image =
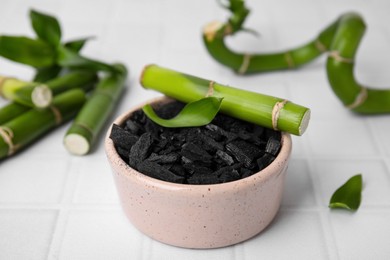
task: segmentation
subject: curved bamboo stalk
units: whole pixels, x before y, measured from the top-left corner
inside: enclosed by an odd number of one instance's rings
[[[247,11],[243,0],[230,0],[230,6],[226,7],[232,12],[232,17],[225,23],[212,22],[205,27],[203,31],[203,40],[208,51],[213,58],[220,63],[230,68],[239,74],[259,73],[273,70],[292,69],[297,68],[308,63],[324,53],[328,53],[326,69],[329,82],[332,88],[335,93],[345,106],[355,112],[365,114],[390,113],[390,89],[378,89],[366,87],[357,82],[354,76],[354,58],[361,39],[366,29],[363,19],[358,13],[346,13],[342,15],[335,21],[319,33],[317,37],[308,43],[296,48],[276,53],[261,54],[241,53],[234,52],[226,45],[225,41],[226,37],[233,35],[237,32],[244,30],[242,26],[249,12]]]
[[[302,135],[305,131],[308,125],[310,116],[310,111],[308,108],[298,105],[286,100],[279,98],[239,89],[220,84],[216,82],[196,77],[154,65],[147,65],[144,69],[140,79],[141,85],[145,88],[156,90],[183,102],[189,103],[208,96],[223,98],[221,105],[220,111],[228,115],[247,121],[277,130],[284,131],[297,135]]]

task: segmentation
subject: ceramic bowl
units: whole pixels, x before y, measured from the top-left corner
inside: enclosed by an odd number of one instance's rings
[[[124,212],[132,224],[147,236],[164,243],[180,247],[191,248],[213,248],[229,246],[246,240],[256,235],[269,225],[278,211],[281,202],[286,171],[292,148],[291,136],[283,132],[281,150],[276,158],[269,166],[247,178],[222,184],[200,185],[177,184],[163,181],[149,177],[132,168],[120,158],[109,136],[111,129],[110,128],[105,139],[105,151],[110,164],[118,193]],[[143,104],[131,109],[117,118],[114,123],[120,125],[136,110],[145,105]],[[146,102],[156,106],[172,101],[168,98],[163,97]]]

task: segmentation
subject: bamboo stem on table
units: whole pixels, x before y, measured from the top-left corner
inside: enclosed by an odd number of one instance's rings
[[[104,125],[117,103],[124,88],[125,81],[127,76],[127,69],[122,64],[115,65],[115,68],[118,72],[109,73],[106,77],[99,81],[94,91],[89,99],[78,114],[73,123],[68,130],[64,138],[64,145],[70,153],[77,155],[84,155],[88,153],[92,147],[98,135],[101,131]]]
[[[144,88],[156,90],[166,95],[186,103],[192,102],[208,96],[223,98],[220,111],[228,115],[247,121],[277,130],[284,131],[297,135],[302,135],[305,131],[308,125],[310,117],[310,109],[293,103],[284,99],[261,94],[234,88],[212,81],[196,77],[165,68],[154,65],[149,65],[144,68],[140,81]]]
[[[51,106],[44,109],[32,109],[25,113],[0,126],[0,159],[2,159],[12,155],[37,139],[46,133],[75,116],[76,114],[82,106],[86,99],[84,91],[80,89],[74,89],[63,93],[55,97]]]
[[[12,78],[2,77],[0,75],[0,94],[6,98],[26,106],[42,108],[49,106],[52,100],[54,95],[75,88],[81,87],[87,91],[91,89],[97,78],[96,73],[84,71],[77,71],[75,72],[71,72],[60,77],[51,80],[46,83],[28,82]]]

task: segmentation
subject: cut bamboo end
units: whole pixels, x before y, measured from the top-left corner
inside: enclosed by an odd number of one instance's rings
[[[53,97],[52,92],[48,86],[44,85],[37,85],[32,92],[31,97],[32,101],[35,106],[39,108],[43,108],[48,107],[51,103]]]
[[[224,23],[223,23],[219,21],[215,21],[208,23],[203,29],[203,33],[207,41],[209,42],[213,41],[215,37],[217,32],[224,26]]]
[[[305,113],[302,118],[301,123],[298,129],[298,134],[299,136],[303,135],[303,134],[306,130],[309,124],[311,113],[310,109],[308,109]]]
[[[71,153],[75,155],[80,155],[78,156],[84,155],[88,153],[90,149],[90,146],[88,141],[84,136],[77,134],[69,134],[65,136],[64,140],[64,144],[67,150]]]

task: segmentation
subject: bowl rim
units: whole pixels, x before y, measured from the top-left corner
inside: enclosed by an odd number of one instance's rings
[[[291,134],[282,131],[281,148],[275,160],[264,169],[245,178],[225,183],[211,184],[181,184],[160,180],[146,175],[129,166],[127,162],[123,161],[115,149],[113,141],[109,138],[113,124],[121,125],[132,113],[147,104],[165,103],[175,100],[166,96],[160,96],[162,97],[153,98],[134,106],[117,117],[108,128],[105,138],[105,153],[111,165],[117,173],[123,176],[130,181],[134,181],[143,185],[156,188],[170,192],[172,191],[193,192],[209,192],[213,189],[213,192],[224,192],[236,188],[236,186],[243,186],[243,188],[260,183],[266,182],[271,179],[274,175],[278,175],[287,165],[292,149],[292,143]]]

